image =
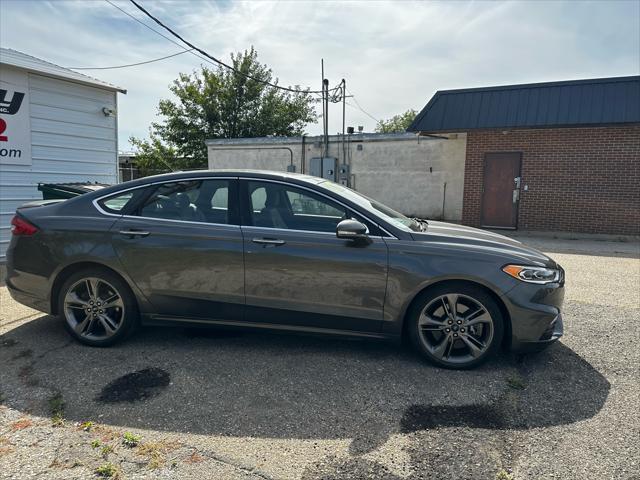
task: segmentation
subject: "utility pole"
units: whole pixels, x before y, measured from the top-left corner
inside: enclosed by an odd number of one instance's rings
[[[322,145],[321,158],[326,157],[328,152],[325,150],[326,146],[327,128],[327,121],[326,123],[327,115],[328,105],[325,101],[325,88],[324,65],[324,60],[322,57],[321,62],[321,84],[322,98],[322,102],[323,134],[323,138]]]
[[[342,158],[343,164],[347,164],[346,159],[345,138],[345,116],[346,94],[346,81],[343,77],[342,82]]]
[[[329,80],[325,78],[323,81],[323,86],[325,103],[324,134],[325,156],[329,156],[329,124],[328,120],[329,100]]]

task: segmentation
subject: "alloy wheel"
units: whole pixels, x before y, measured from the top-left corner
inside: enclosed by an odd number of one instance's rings
[[[123,322],[125,310],[121,294],[109,283],[99,278],[89,276],[78,281],[69,288],[64,299],[64,310],[65,318],[70,327],[80,336],[92,340],[102,340],[110,338],[117,333]]]
[[[458,364],[470,362],[480,357],[490,348],[494,334],[494,321],[488,309],[479,301],[469,296],[455,293],[450,293],[437,297],[429,302],[422,311],[418,321],[419,337],[426,349],[437,359],[447,363]]]

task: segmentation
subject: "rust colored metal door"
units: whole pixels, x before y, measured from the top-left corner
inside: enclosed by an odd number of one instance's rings
[[[489,153],[485,154],[482,203],[481,226],[491,228],[515,229],[517,225],[517,218],[520,189],[521,153],[517,152],[507,152],[503,153]]]

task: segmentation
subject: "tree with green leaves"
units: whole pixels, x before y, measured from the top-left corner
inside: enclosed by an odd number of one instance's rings
[[[396,133],[405,132],[415,118],[418,112],[412,109],[410,109],[401,114],[393,116],[393,117],[387,120],[383,120],[379,121],[374,130],[379,133]]]
[[[207,150],[204,142],[208,139],[274,136],[289,136],[302,135],[307,124],[316,121],[317,117],[314,106],[315,99],[303,90],[292,92],[279,89],[264,83],[278,84],[270,69],[258,61],[256,50],[252,49],[231,56],[233,71],[221,66],[215,68],[202,67],[191,74],[180,74],[170,87],[175,99],[164,99],[159,102],[158,113],[163,121],[151,123],[149,139],[129,138],[136,151],[136,164],[144,175],[155,169],[185,169],[207,167]]]

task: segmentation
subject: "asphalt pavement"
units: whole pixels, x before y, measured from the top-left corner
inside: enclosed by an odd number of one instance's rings
[[[174,328],[146,328],[122,344],[108,349],[90,348],[75,343],[66,335],[59,320],[13,303],[3,286],[0,291],[0,478],[94,478],[99,474],[122,478],[319,479],[640,479],[640,245],[635,243],[529,238],[525,241],[552,255],[566,270],[568,284],[564,312],[565,338],[541,354],[522,356],[503,354],[477,370],[461,372],[442,370],[428,364],[406,347],[376,342],[289,335]]]

